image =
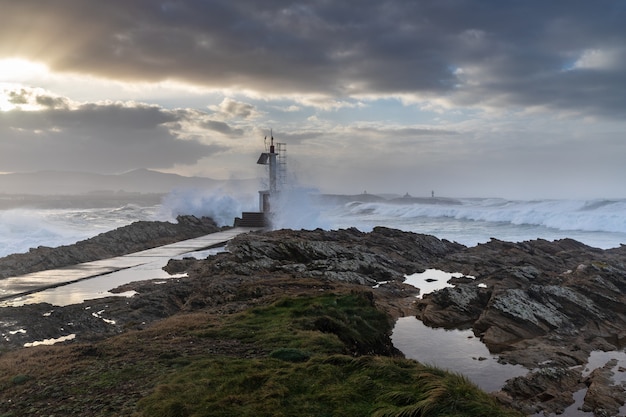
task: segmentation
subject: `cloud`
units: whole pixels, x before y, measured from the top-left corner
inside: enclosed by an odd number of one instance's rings
[[[13,91],[9,92],[8,97],[8,102],[15,105],[27,104],[28,103],[28,99],[27,94],[25,89],[20,90],[22,91]]]
[[[208,120],[201,123],[200,126],[206,129],[224,134],[230,136],[240,136],[244,133],[242,129],[233,129],[231,126],[224,122],[212,120]]]
[[[40,88],[21,87],[9,86],[4,86],[4,88],[0,88],[0,98],[3,97],[9,107],[6,111],[12,109],[27,110],[58,109],[64,109],[68,110],[73,103],[67,98],[53,95]]]
[[[66,98],[31,92],[24,89],[15,92],[13,101],[20,105],[27,105],[32,101],[41,107],[27,111],[19,108],[0,113],[0,164],[5,171],[31,171],[48,169],[61,170],[78,170],[108,173],[120,172],[141,167],[160,169],[170,168],[177,164],[192,164],[207,156],[222,152],[228,149],[217,138],[211,141],[204,137],[203,141],[196,140],[185,131],[185,124],[196,111],[172,111],[153,105],[131,102],[73,103]],[[219,127],[208,125],[216,130],[232,134],[233,130],[220,121]],[[203,128],[203,122],[195,125]]]
[[[36,103],[39,105],[49,109],[62,109],[69,110],[69,102],[66,98],[60,97],[55,97],[47,95],[38,95],[36,98]]]
[[[218,117],[225,119],[237,118],[246,119],[254,119],[260,116],[259,112],[253,105],[228,98],[224,98],[222,102],[219,105],[209,106],[210,109],[216,112]]]
[[[361,95],[414,95],[418,101],[445,96],[450,105],[494,108],[535,106],[618,118],[626,106],[621,93],[626,86],[624,51],[626,7],[622,2],[573,0],[546,3],[538,0],[520,2],[487,0],[482,2],[426,0],[410,2],[359,0],[336,2],[239,1],[235,2],[160,1],[140,0],[83,1],[78,4],[72,0],[20,2],[1,0],[0,36],[6,40],[0,48],[0,54],[45,61],[53,70],[89,74],[107,78],[132,81],[158,81],[175,80],[212,88],[244,89],[267,95],[318,95],[340,103]],[[241,103],[226,101],[219,106],[225,116],[252,117],[255,112]],[[68,36],[68,28],[81,36]]]
[[[459,133],[451,130],[428,128],[406,127],[387,127],[359,126],[352,129],[355,133],[362,134],[375,135],[381,137],[409,138],[426,136],[435,137],[442,136],[455,135]]]
[[[558,194],[557,183],[565,184],[561,196],[581,183],[594,190],[609,189],[597,184],[611,184],[613,195],[624,196],[623,138],[626,91],[626,3],[609,0],[504,1],[436,0],[398,1],[386,0],[292,1],[93,0],[0,1],[0,110],[0,161],[3,171],[66,168],[113,173],[143,167],[210,176],[248,178],[257,174],[256,158],[271,128],[277,141],[289,144],[289,166],[302,170],[302,178],[321,188],[419,193],[416,188],[449,190],[448,195],[467,193],[490,195],[541,187],[549,197]]]
[[[585,69],[606,70],[610,71],[624,67],[626,63],[626,48],[622,48],[620,49],[612,49],[608,50],[604,49],[592,49],[583,51],[580,56],[573,65],[571,69]]]

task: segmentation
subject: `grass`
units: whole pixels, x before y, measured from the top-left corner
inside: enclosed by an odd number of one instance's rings
[[[90,417],[111,416],[154,417],[339,416],[407,417],[414,416],[517,416],[521,415],[501,408],[494,399],[460,376],[391,355],[388,336],[393,324],[387,315],[376,309],[370,295],[362,292],[291,296],[266,306],[251,308],[237,314],[211,314],[202,311],[172,316],[141,331],[130,331],[97,343],[44,346],[6,353],[0,356],[0,416],[55,415]]]
[[[369,298],[363,294],[339,295],[285,299],[267,307],[255,308],[197,332],[200,337],[212,339],[232,338],[242,343],[262,347],[268,353],[251,358],[230,357],[226,355],[195,360],[171,375],[159,385],[153,393],[139,402],[140,415],[156,417],[303,416],[374,416],[379,417],[406,416],[518,416],[515,412],[502,409],[493,399],[463,377],[405,359],[366,354],[384,350],[386,337],[391,328],[390,320],[375,308]]]
[[[225,322],[218,328],[198,333],[205,337],[231,338],[267,349],[294,348],[329,354],[335,353],[362,354],[374,352],[381,347],[392,328],[392,323],[388,316],[374,308],[372,301],[365,294],[354,294],[345,296],[327,295],[313,298],[309,297],[289,298],[278,301],[270,307],[253,308]]]

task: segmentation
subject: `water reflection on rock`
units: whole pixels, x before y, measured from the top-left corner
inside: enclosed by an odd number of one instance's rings
[[[499,363],[496,355],[491,354],[487,348],[478,338],[474,337],[472,330],[450,330],[430,328],[414,317],[407,317],[397,320],[392,336],[393,345],[404,353],[406,357],[413,359],[425,364],[432,365],[465,375],[485,391],[490,392],[500,390],[507,380],[514,377],[526,375],[529,371],[522,366]],[[425,294],[453,285],[447,282],[452,278],[458,278],[464,275],[459,273],[450,273],[435,269],[428,269],[423,272],[406,276],[405,282],[420,289],[419,299]]]
[[[406,317],[397,320],[392,336],[392,342],[405,356],[425,364],[432,365],[455,372],[463,374],[485,391],[491,392],[500,390],[507,379],[524,375],[529,371],[520,365],[498,364],[497,355],[492,355],[481,341],[473,335],[472,330],[450,330],[430,328],[414,317]]]

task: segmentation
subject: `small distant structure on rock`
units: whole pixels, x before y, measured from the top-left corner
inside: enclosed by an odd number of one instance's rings
[[[277,142],[275,146],[272,130],[271,132],[269,150],[267,147],[267,136],[265,139],[266,151],[262,153],[257,160],[257,164],[269,166],[269,189],[259,191],[259,212],[243,212],[241,218],[236,218],[234,227],[271,227],[271,217],[275,213],[272,209],[272,204],[276,201],[281,189],[285,185],[286,171],[286,144]]]

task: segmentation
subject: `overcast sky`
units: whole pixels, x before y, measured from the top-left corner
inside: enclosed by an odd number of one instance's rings
[[[273,0],[0,0],[0,172],[67,170],[115,173],[141,168],[216,178],[249,178],[263,175],[263,169],[254,163],[264,148],[263,138],[273,129],[275,140],[287,143],[289,170],[300,184],[331,193],[389,192],[458,197],[559,198],[626,198],[626,2],[619,0],[395,0],[289,1]]]

